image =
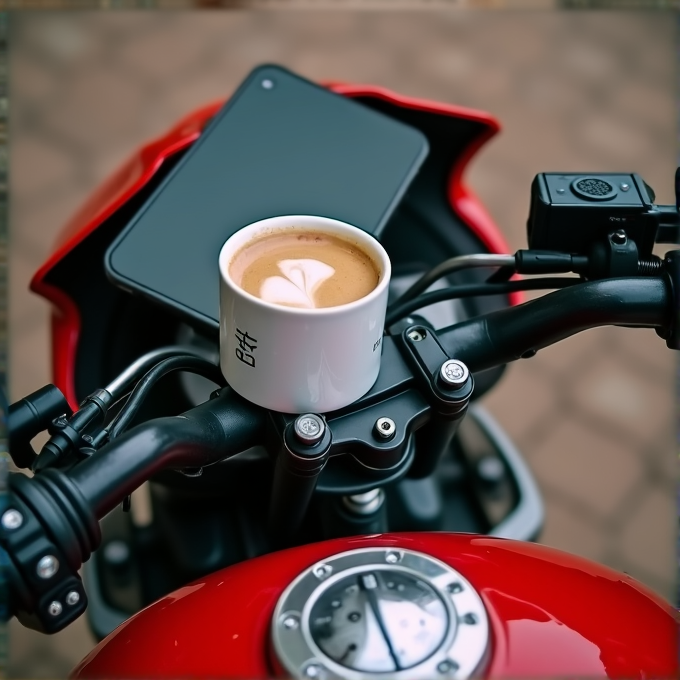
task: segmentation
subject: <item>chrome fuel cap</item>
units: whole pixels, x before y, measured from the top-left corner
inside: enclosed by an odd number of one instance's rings
[[[278,601],[272,624],[273,648],[286,673],[299,678],[366,680],[387,674],[400,680],[414,680],[418,678],[466,678],[481,671],[488,656],[489,638],[488,618],[480,596],[461,574],[444,563],[424,554],[402,549],[369,548],[338,554],[312,566],[291,583]]]

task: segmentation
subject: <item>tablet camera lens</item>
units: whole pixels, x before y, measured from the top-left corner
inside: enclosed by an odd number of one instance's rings
[[[273,89],[274,85],[274,81],[270,79],[262,79],[261,84],[262,88],[266,90],[270,90]]]

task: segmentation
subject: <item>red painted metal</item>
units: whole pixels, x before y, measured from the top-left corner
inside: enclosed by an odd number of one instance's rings
[[[153,177],[165,160],[194,142],[205,125],[224,103],[220,101],[201,108],[184,118],[166,134],[141,148],[110,178],[98,189],[67,224],[59,237],[56,250],[35,274],[30,288],[53,303],[52,328],[53,336],[52,349],[53,381],[64,393],[73,409],[78,403],[74,381],[75,359],[80,331],[80,316],[77,306],[63,291],[49,283],[49,272],[59,261],[143,188]],[[487,248],[493,253],[508,253],[508,247],[502,235],[482,205],[463,181],[462,176],[467,163],[482,145],[499,130],[499,124],[491,115],[480,111],[419,99],[405,97],[379,87],[333,83],[326,83],[327,87],[337,93],[350,97],[368,96],[388,101],[396,105],[479,122],[485,131],[473,140],[451,171],[448,186],[448,196],[453,209]],[[522,301],[521,293],[513,293],[508,297],[514,305]]]
[[[280,594],[300,572],[323,558],[355,548],[386,546],[406,548],[432,555],[460,571],[481,594],[490,617],[493,650],[484,677],[499,678],[541,677],[678,678],[678,613],[654,593],[630,577],[576,556],[535,544],[464,534],[423,533],[385,535],[339,539],[274,553],[224,569],[168,595],[125,622],[95,648],[74,671],[73,678],[155,678],[178,677],[207,678],[264,678],[276,673],[269,646],[270,619]]]
[[[54,384],[61,389],[73,410],[78,404],[74,382],[75,360],[81,324],[79,310],[71,298],[47,280],[50,270],[92,232],[126,203],[148,183],[166,159],[191,144],[199,135],[206,122],[219,110],[224,102],[217,102],[202,108],[184,118],[166,134],[141,148],[111,177],[100,186],[66,225],[58,237],[55,251],[34,275],[30,285],[31,290],[49,300],[53,304],[52,323],[52,367]]]

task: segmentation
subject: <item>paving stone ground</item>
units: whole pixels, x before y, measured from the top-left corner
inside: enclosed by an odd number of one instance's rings
[[[437,11],[248,11],[63,13],[29,12],[12,15],[10,39],[11,80],[10,369],[11,399],[16,399],[49,382],[48,305],[26,290],[30,277],[48,253],[58,230],[81,203],[137,146],[201,104],[227,96],[257,63],[278,62],[311,79],[373,83],[407,94],[486,110],[500,118],[504,130],[474,158],[466,177],[502,229],[512,249],[523,247],[531,179],[540,171],[638,171],[656,191],[659,203],[673,203],[672,181],[676,163],[676,22],[670,13],[603,13]],[[669,599],[674,598],[676,570],[677,403],[674,397],[677,360],[653,331],[609,328],[588,331],[511,367],[499,387],[484,401],[525,454],[544,492],[548,520],[541,541],[627,571]],[[49,639],[11,624],[9,677],[62,678],[93,645],[83,621]]]

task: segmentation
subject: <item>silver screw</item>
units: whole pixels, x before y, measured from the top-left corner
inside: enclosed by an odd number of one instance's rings
[[[322,677],[323,671],[323,667],[318,664],[312,663],[305,667],[303,673],[306,677],[316,679]]]
[[[76,591],[70,591],[66,596],[65,600],[68,605],[72,606],[78,603],[80,599],[80,594]]]
[[[565,193],[565,189],[563,188],[559,188],[556,190],[558,194],[563,194]]]
[[[323,580],[329,576],[332,571],[332,567],[326,564],[322,564],[317,566],[313,569],[313,573],[319,580]]]
[[[298,416],[294,423],[294,431],[298,440],[307,445],[313,445],[317,443],[323,438],[325,430],[325,424],[322,418],[314,414],[305,414]]]
[[[396,434],[396,424],[392,419],[385,417],[377,418],[374,428],[375,434],[380,438],[386,440],[390,439]]]
[[[444,660],[438,664],[437,669],[438,673],[445,674],[450,673],[458,670],[459,666],[458,664],[450,660]]]
[[[407,337],[414,342],[420,342],[426,338],[426,333],[425,329],[419,328],[413,328],[407,333]]]
[[[385,556],[385,561],[391,564],[395,564],[401,561],[402,556],[400,552],[394,551],[388,551]]]
[[[460,361],[452,359],[444,362],[440,369],[440,377],[441,379],[447,387],[460,387],[465,384],[469,376],[469,371],[466,365]]]
[[[624,182],[620,184],[620,187],[623,192],[628,191],[630,187],[629,184],[628,184]]]
[[[289,630],[294,630],[298,628],[299,624],[298,618],[295,616],[289,615],[283,618],[282,623],[283,627]]]
[[[51,555],[47,555],[39,560],[36,569],[38,576],[43,579],[49,579],[58,571],[59,565],[57,558]]]
[[[261,82],[261,87],[262,85],[263,89],[269,90],[273,88],[274,86],[274,82],[270,79],[263,79]]]
[[[48,610],[49,614],[53,616],[57,616],[61,614],[63,609],[62,604],[58,601],[54,601],[49,605]]]
[[[4,529],[9,530],[14,530],[19,528],[23,523],[23,517],[20,512],[14,509],[10,509],[4,512],[0,521]]]
[[[447,592],[451,594],[456,594],[460,592],[462,592],[463,588],[461,584],[458,582],[449,583],[446,587]]]
[[[620,229],[615,232],[610,237],[612,242],[618,245],[622,245],[626,243],[627,239],[627,235],[624,229]]]

